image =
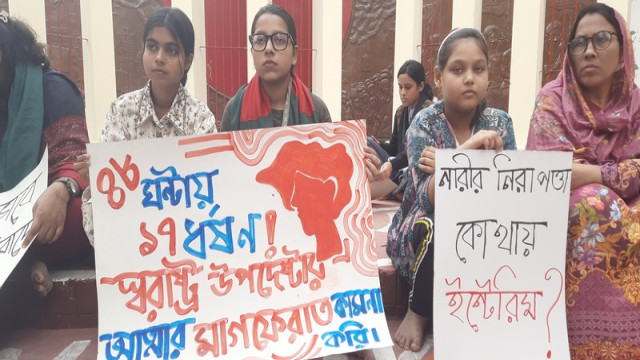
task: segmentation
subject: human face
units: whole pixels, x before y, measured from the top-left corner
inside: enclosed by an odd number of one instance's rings
[[[399,93],[402,105],[410,108],[414,108],[420,96],[420,93],[424,87],[424,83],[423,82],[418,86],[414,80],[407,74],[402,74],[398,76],[398,81]]]
[[[168,30],[164,27],[154,27],[149,33],[145,42],[145,46],[143,54],[143,65],[145,73],[154,86],[165,85],[178,87],[183,76],[191,64],[192,56],[185,58],[184,50]]]
[[[585,93],[604,93],[609,94],[615,73],[622,66],[621,49],[616,35],[613,35],[610,45],[606,48],[598,51],[593,45],[593,41],[588,41],[586,50],[581,54],[574,55],[570,53],[570,59],[572,63],[574,75]],[[593,13],[584,16],[580,21],[576,29],[575,37],[591,37],[601,31],[610,31],[615,33],[614,27],[601,14]]]
[[[261,80],[267,83],[276,83],[288,79],[291,69],[297,63],[297,47],[290,43],[285,50],[279,51],[274,49],[272,41],[267,42],[265,50],[260,52],[252,50],[252,55],[255,68]],[[286,24],[282,18],[274,14],[266,13],[258,18],[255,25],[254,34],[260,34],[271,35],[278,32],[284,33],[288,33],[288,29]]]
[[[455,41],[452,45],[454,47],[444,69],[436,68],[435,76],[436,82],[442,89],[442,93],[446,109],[460,113],[464,113],[475,112],[476,106],[485,99],[488,86],[488,64],[486,56],[478,45],[477,40],[472,38],[462,38]]]

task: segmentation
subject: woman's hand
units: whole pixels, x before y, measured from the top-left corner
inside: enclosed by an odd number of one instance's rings
[[[79,174],[84,182],[86,186],[89,186],[89,168],[91,164],[90,159],[90,154],[82,154],[77,157],[77,161],[74,164],[74,168]]]
[[[418,164],[419,169],[423,171],[428,174],[433,174],[435,171],[435,148],[430,146],[426,146],[423,150],[419,159]]]
[[[389,179],[393,171],[393,167],[391,163],[392,162],[386,161],[388,162],[383,163],[379,170],[378,177],[375,179],[376,181],[381,180]]]
[[[364,149],[365,153],[365,167],[367,174],[368,180],[371,182],[375,181],[376,179],[380,177],[379,170],[380,163],[381,161],[378,157],[374,149],[370,147],[366,146]]]
[[[572,167],[571,182],[571,190],[572,190],[584,185],[594,183],[598,184],[602,184],[603,182],[601,173],[601,169],[599,165],[584,164],[578,163],[573,163]]]
[[[29,230],[22,244],[23,248],[29,245],[37,234],[36,242],[44,244],[50,244],[58,240],[63,232],[64,224],[66,219],[67,205],[69,199],[69,195],[64,184],[56,181],[51,184],[42,194],[35,203],[32,210],[33,216],[33,221]]]
[[[503,151],[503,141],[501,137],[498,132],[489,130],[481,130],[471,136],[465,143],[460,146],[461,149],[479,149],[494,150],[497,152]]]

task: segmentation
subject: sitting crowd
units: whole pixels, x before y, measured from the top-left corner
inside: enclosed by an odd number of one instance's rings
[[[578,14],[569,36],[562,69],[557,78],[543,86],[537,97],[526,144],[526,150],[564,151],[573,153],[566,256],[566,307],[570,350],[573,359],[597,359],[599,349],[606,348],[625,359],[640,358],[640,294],[637,282],[640,277],[640,159],[640,91],[634,83],[635,65],[631,37],[624,18],[610,7],[600,3],[584,7]],[[386,250],[400,276],[410,283],[409,308],[393,339],[404,350],[419,351],[432,324],[436,149],[482,149],[495,152],[517,149],[511,117],[504,111],[486,106],[489,81],[489,58],[486,40],[476,28],[453,29],[442,41],[437,53],[434,85],[442,99],[435,99],[421,63],[410,59],[399,68],[397,79],[402,106],[396,111],[392,136],[388,143],[369,137],[365,163],[370,182],[389,179],[397,185],[388,197],[403,200],[389,228]],[[48,269],[93,256],[93,217],[91,205],[90,159],[84,146],[89,140],[82,96],[76,85],[65,76],[51,69],[44,45],[38,43],[32,30],[23,21],[1,14],[0,19],[0,192],[9,190],[34,169],[48,147],[48,187],[33,206],[33,222],[23,244],[33,243],[23,261],[29,262],[33,287],[44,297],[53,287]],[[216,121],[206,104],[190,95],[184,86],[194,57],[194,29],[187,15],[175,8],[161,8],[149,16],[144,27],[142,64],[148,80],[143,88],[120,96],[112,104],[103,122],[101,142],[216,133]],[[270,4],[261,8],[253,19],[249,41],[256,75],[236,92],[226,106],[219,131],[229,131],[299,125],[333,121],[322,99],[311,92],[293,70],[299,56],[294,18],[280,6]]]

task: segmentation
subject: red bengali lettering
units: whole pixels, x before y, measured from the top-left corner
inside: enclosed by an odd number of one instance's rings
[[[152,253],[156,250],[158,242],[157,238],[151,233],[147,230],[147,226],[146,222],[140,222],[140,232],[143,237],[150,241],[144,242],[139,246],[139,252],[142,256],[146,256]]]
[[[96,185],[99,192],[106,195],[108,203],[113,209],[120,209],[124,205],[125,199],[125,194],[123,189],[115,185],[115,178],[114,174],[112,170],[108,168],[104,168],[99,171],[97,178],[97,182]],[[116,192],[117,194],[117,201],[116,198]]]
[[[213,322],[195,325],[195,340],[198,344],[198,353],[201,357],[211,354],[215,357],[226,354],[230,348],[241,347],[245,349],[254,348],[258,350],[264,350],[272,343],[276,343],[285,339],[291,344],[295,343],[299,336],[314,333],[314,325],[322,327],[331,323],[333,316],[331,300],[327,297],[305,303],[279,309],[262,309],[255,313],[248,313],[240,315],[237,321],[231,321],[227,318],[219,319]],[[314,335],[311,340],[315,343],[317,335]]]
[[[124,182],[126,187],[131,191],[135,190],[139,184],[140,174],[138,167],[135,163],[131,163],[131,155],[127,154],[125,158],[124,165],[121,167],[112,157],[109,162],[119,175]]]
[[[167,217],[159,224],[158,229],[158,235],[169,235],[169,252],[171,256],[176,256],[176,227],[175,222],[173,218]]]
[[[137,272],[125,272],[113,277],[104,277],[100,279],[100,284],[113,285],[118,285],[118,290],[124,295],[133,294],[133,297],[126,301],[125,307],[143,314],[147,313],[148,305],[153,307],[147,317],[147,321],[153,321],[156,316],[156,310],[164,308],[166,303],[179,315],[184,315],[190,312],[197,312],[199,308],[198,283],[189,284],[190,277],[202,272],[203,266],[197,266],[192,259],[172,262],[163,257],[162,263],[166,268],[154,271],[148,270]]]

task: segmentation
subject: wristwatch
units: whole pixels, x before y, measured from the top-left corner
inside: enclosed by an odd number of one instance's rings
[[[70,198],[72,198],[76,197],[80,195],[80,192],[75,183],[71,178],[61,178],[56,180],[56,182],[60,182],[64,184],[68,192]]]

